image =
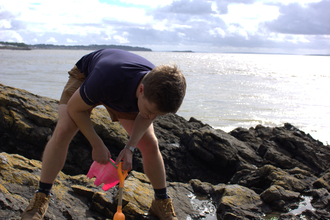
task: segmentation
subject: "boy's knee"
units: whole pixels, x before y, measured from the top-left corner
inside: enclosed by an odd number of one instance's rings
[[[158,140],[156,138],[148,141],[139,141],[142,143],[139,143],[138,147],[142,154],[154,154],[159,152],[158,144]]]
[[[52,138],[54,138],[59,141],[62,141],[67,140],[67,139],[72,137],[72,135],[74,135],[77,129],[76,126],[64,125],[60,126],[58,126],[56,127],[54,132],[53,133]]]

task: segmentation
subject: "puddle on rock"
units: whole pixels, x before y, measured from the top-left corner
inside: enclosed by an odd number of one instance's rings
[[[314,211],[315,210],[311,203],[311,202],[313,198],[310,196],[302,196],[302,199],[305,199],[299,203],[298,208],[290,211],[289,213],[295,214],[296,215],[300,215],[303,211],[308,210]]]
[[[216,208],[213,204],[213,203],[212,199],[206,196],[201,196],[191,193],[191,194],[187,196],[189,197],[194,210],[198,211],[200,215],[196,216],[187,216],[186,220],[217,220],[216,213]]]
[[[192,205],[194,209],[195,210],[199,212],[199,216],[187,216],[186,220],[217,220],[216,213],[216,208],[213,204],[212,198],[211,198],[207,196],[201,196],[191,193],[191,194],[187,196],[189,197]],[[306,210],[310,210],[314,211],[315,210],[312,205],[311,202],[312,201],[312,197],[308,196],[302,196],[303,200],[299,202],[298,208],[290,211],[288,212],[300,217],[303,220],[307,220],[307,218],[301,214],[302,212]],[[273,212],[264,216],[263,217],[264,220],[277,220],[282,213],[277,212]]]
[[[310,210],[313,211],[315,210],[311,203],[312,199],[312,197],[308,196],[302,196],[303,201],[300,201],[297,209],[294,209],[288,212],[300,217],[301,220],[307,220],[307,218],[303,215],[301,213],[306,210]],[[264,219],[267,220],[277,220],[282,213],[274,212],[264,216]]]

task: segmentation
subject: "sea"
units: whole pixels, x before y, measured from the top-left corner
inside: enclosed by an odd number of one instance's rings
[[[187,92],[183,103],[177,114],[188,120],[192,117],[217,129],[221,129],[228,132],[238,127],[248,128],[260,125],[271,127],[280,126],[289,123],[327,145],[330,143],[330,56],[292,55],[215,53],[161,52],[133,52],[146,58],[156,65],[163,64],[176,64],[186,77],[187,85]],[[11,50],[0,50],[0,83],[10,86],[26,90],[32,93],[55,99],[59,99],[63,88],[68,78],[68,72],[82,56],[93,51],[81,50],[31,50],[27,51]]]

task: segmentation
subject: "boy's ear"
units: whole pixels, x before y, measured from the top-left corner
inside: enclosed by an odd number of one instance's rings
[[[139,91],[140,94],[143,94],[144,92],[144,85],[142,84],[140,84]]]

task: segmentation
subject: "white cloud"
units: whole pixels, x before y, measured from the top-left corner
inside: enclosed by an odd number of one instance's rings
[[[244,28],[236,26],[237,25],[230,25],[227,30],[228,30],[228,33],[233,36],[237,35],[240,36],[244,37],[246,41],[247,40],[249,39],[249,36],[247,32]]]
[[[10,31],[9,29],[8,31],[4,30],[6,31],[1,31],[1,41],[14,42],[23,42],[23,39],[21,35],[14,31]]]
[[[11,24],[12,23],[8,20],[1,20],[0,23],[0,29],[8,29],[12,27]]]
[[[128,43],[130,42],[127,40],[128,39],[119,35],[115,35],[113,38],[119,43],[123,44]]]
[[[224,30],[221,28],[216,28],[209,30],[210,35],[215,37],[220,36],[223,38],[224,38],[226,34]]]
[[[69,43],[77,43],[79,41],[75,40],[74,40],[67,38],[66,42]]]
[[[258,3],[247,5],[240,4],[228,5],[228,14],[222,15],[220,16],[229,27],[232,24],[240,24],[247,31],[251,33],[257,32],[259,28],[259,24],[262,22],[269,21],[276,19],[280,15],[278,7],[274,5],[265,5],[260,2],[256,2]]]
[[[49,38],[46,42],[47,43],[57,43],[57,40],[53,37]]]

